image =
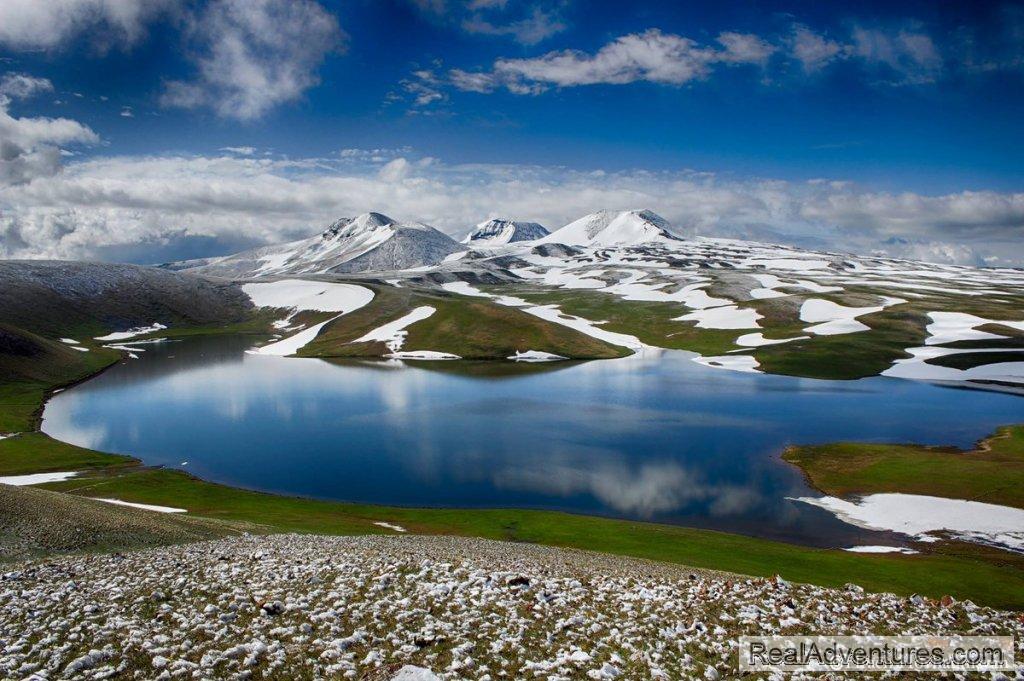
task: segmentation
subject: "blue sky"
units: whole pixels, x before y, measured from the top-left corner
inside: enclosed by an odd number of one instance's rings
[[[1024,4],[1010,2],[758,3],[583,2],[579,0],[204,0],[68,0],[62,4],[11,0],[0,5],[0,140],[10,147],[0,158],[0,255],[151,259],[200,254],[309,234],[341,212],[380,210],[399,218],[427,220],[454,234],[494,214],[541,221],[552,227],[599,208],[650,207],[692,232],[760,238],[804,245],[974,264],[1017,265],[1024,259],[1024,123]]]

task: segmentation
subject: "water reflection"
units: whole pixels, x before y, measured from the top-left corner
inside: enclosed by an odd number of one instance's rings
[[[831,382],[726,372],[696,365],[684,354],[573,364],[338,362],[246,355],[251,340],[221,337],[149,346],[145,355],[55,397],[45,411],[44,430],[55,437],[84,446],[134,455],[151,464],[175,465],[188,458],[191,472],[209,479],[268,491],[376,503],[437,506],[548,508],[686,524],[822,545],[878,540],[816,508],[791,504],[784,497],[813,494],[795,469],[779,461],[778,454],[787,443],[838,440],[886,440],[968,445],[998,424],[1022,420],[1024,402],[1016,396],[946,389],[891,379]]]

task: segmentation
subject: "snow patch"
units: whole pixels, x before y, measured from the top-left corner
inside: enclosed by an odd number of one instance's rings
[[[441,288],[447,291],[461,295],[475,297],[491,298],[492,296],[477,289],[466,282],[460,281],[448,282],[441,284]]]
[[[104,336],[95,337],[95,340],[104,341],[119,341],[169,328],[161,323],[155,323],[147,327],[134,327],[125,331],[112,333]]]
[[[78,471],[72,471],[70,472],[61,472],[41,473],[12,476],[6,476],[0,477],[0,483],[15,486],[24,486],[63,481],[76,477],[79,473]]]
[[[815,498],[803,497],[796,500],[831,511],[843,521],[856,526],[876,530],[888,530],[915,537],[936,540],[935,533],[947,532],[963,540],[1005,548],[1018,552],[1024,552],[1024,510],[1010,507],[973,501],[896,493],[867,495],[855,502],[832,497]]]
[[[569,358],[555,354],[542,351],[529,350],[524,352],[517,351],[514,355],[508,357],[507,359],[522,362],[541,362],[565,360]]]
[[[420,360],[457,360],[462,358],[454,354],[436,351],[426,350],[419,350],[417,351],[401,351],[390,353],[385,355],[386,358],[395,359]]]
[[[913,554],[918,554],[919,552],[910,548],[902,547],[879,545],[864,545],[845,548],[845,551],[857,553],[888,553]]]
[[[787,343],[799,340],[808,339],[810,336],[802,336],[780,339],[768,339],[760,332],[744,334],[735,340],[737,345],[745,347],[757,347],[781,344]]]
[[[399,319],[383,325],[373,330],[352,342],[356,343],[363,342],[384,342],[391,353],[399,351],[404,343],[407,333],[407,327],[432,315],[437,310],[431,306],[420,306]]]
[[[349,284],[323,282],[306,280],[288,279],[273,282],[244,284],[241,288],[256,307],[281,308],[296,311],[311,311],[347,313],[364,306],[372,300],[373,292],[365,287]]]
[[[932,321],[927,327],[929,335],[925,342],[926,345],[938,345],[967,340],[985,340],[1006,338],[1007,336],[976,330],[975,327],[989,324],[998,324],[1024,331],[1024,321],[1019,322],[988,319],[969,314],[956,312],[931,312],[927,314]]]
[[[883,302],[881,306],[858,307],[847,307],[828,300],[815,298],[807,299],[801,306],[799,318],[803,321],[815,324],[804,329],[804,331],[818,335],[837,335],[865,331],[871,328],[855,319],[858,317],[878,312],[892,305],[907,302],[901,298],[889,297],[883,297]]]
[[[758,320],[763,317],[753,308],[740,308],[734,304],[725,306],[701,309],[673,319],[677,321],[696,321],[696,328],[715,329],[745,329],[758,327]]]
[[[759,364],[755,357],[748,355],[726,355],[724,356],[702,356],[694,357],[693,361],[709,367],[749,373],[761,373],[758,368]]]
[[[399,525],[389,523],[385,522],[375,522],[372,524],[378,526],[398,532],[403,533],[407,532],[407,529]]]
[[[163,513],[187,513],[187,509],[130,502],[117,499],[109,498],[87,497],[94,500],[112,504]]]

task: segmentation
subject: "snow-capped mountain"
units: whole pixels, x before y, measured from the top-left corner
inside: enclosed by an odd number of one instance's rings
[[[477,225],[471,234],[464,239],[462,243],[475,247],[481,247],[498,246],[514,242],[535,240],[547,236],[550,232],[539,223],[514,221],[505,219],[490,219]]]
[[[293,242],[257,248],[194,267],[191,271],[210,275],[239,278],[286,274],[345,273],[397,270],[439,264],[445,257],[466,249],[443,233],[423,223],[399,223],[384,215],[370,212],[354,218],[339,219],[318,236]]]
[[[541,243],[558,243],[577,246],[627,246],[667,240],[678,240],[684,238],[681,234],[677,233],[666,220],[649,210],[610,211],[604,210],[586,216],[566,225],[540,240]]]

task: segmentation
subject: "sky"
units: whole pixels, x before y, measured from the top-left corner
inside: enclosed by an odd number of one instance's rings
[[[458,238],[491,216],[536,221],[552,229],[599,209],[649,208],[687,234],[745,238],[819,249],[993,267],[1024,266],[1024,2],[616,2],[569,0],[0,0],[0,258],[89,259],[149,263],[217,255],[313,235],[338,218],[375,210],[400,220],[426,222]]]

